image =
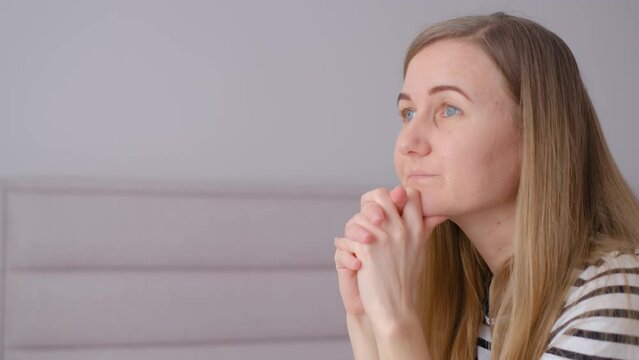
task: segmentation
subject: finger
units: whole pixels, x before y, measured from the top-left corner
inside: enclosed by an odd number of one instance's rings
[[[339,249],[337,249],[335,257],[336,267],[338,269],[346,269],[350,270],[355,271],[359,270],[361,266],[361,261],[357,258],[350,252]]]
[[[423,218],[423,214],[420,195],[416,189],[412,188],[408,188],[405,190],[406,196],[406,202],[402,216],[406,223],[412,227],[417,226],[421,229],[424,225]]]
[[[387,189],[379,188],[368,192],[363,195],[361,199],[361,208],[368,202],[374,202],[381,206],[387,218],[390,222],[394,222],[401,221],[401,216],[391,198],[390,194]]]
[[[347,251],[353,254],[357,257],[357,254],[360,253],[361,247],[362,246],[367,246],[369,245],[364,245],[360,243],[345,237],[336,237],[334,243],[337,248],[342,250]]]
[[[366,244],[369,244],[377,240],[382,240],[387,238],[387,234],[385,229],[379,226],[374,225],[360,213],[353,215],[350,221],[349,228],[356,226],[360,227],[372,235],[372,240]],[[353,239],[348,236],[344,236],[347,238]]]
[[[424,228],[424,233],[430,236],[435,227],[447,220],[448,218],[444,216],[434,216],[426,217],[423,212],[422,205],[421,195],[417,189],[411,188],[406,189],[408,199],[404,210],[403,217],[407,224],[412,224],[413,227],[418,224]]]
[[[346,269],[337,269],[339,289],[345,307],[349,312],[349,309],[358,313],[363,313],[359,292],[357,278],[357,271],[354,271]]]
[[[380,205],[375,202],[369,201],[363,203],[361,208],[361,212],[372,224],[377,225],[381,225],[385,219],[384,210]]]
[[[348,221],[345,225],[344,230],[344,234],[349,233],[347,232],[352,231],[351,228],[358,225],[358,223],[367,223],[365,224],[371,223],[362,215],[361,211],[360,213],[357,213],[350,219]],[[368,226],[365,227],[360,225],[360,227],[365,228],[363,229],[368,229]],[[361,219],[365,219],[362,222]]]
[[[350,238],[350,239],[364,243],[369,243],[373,242],[374,238],[373,234],[360,225],[354,222],[349,222],[345,230],[345,237]]]
[[[391,199],[395,205],[400,215],[402,214],[407,201],[407,195],[406,191],[403,187],[399,186],[396,186],[390,193]]]

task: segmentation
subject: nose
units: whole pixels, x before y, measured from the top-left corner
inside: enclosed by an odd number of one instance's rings
[[[397,137],[396,146],[398,152],[403,155],[408,156],[426,156],[432,151],[429,135],[430,131],[428,131],[426,122],[414,119],[403,127]]]

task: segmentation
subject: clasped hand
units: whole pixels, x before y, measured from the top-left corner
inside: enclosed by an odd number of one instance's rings
[[[354,315],[368,315],[373,326],[388,323],[404,316],[411,316],[415,314],[414,294],[424,265],[426,242],[435,227],[447,219],[442,216],[424,217],[422,210],[420,195],[416,189],[397,187],[391,191],[381,188],[368,192],[361,197],[361,209],[346,223],[344,236],[335,238],[336,253],[335,258],[340,291],[347,313]]]

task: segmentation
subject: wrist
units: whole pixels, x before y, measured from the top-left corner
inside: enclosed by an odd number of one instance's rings
[[[382,339],[394,340],[396,339],[414,335],[423,336],[423,329],[419,318],[416,312],[412,311],[406,311],[383,319],[379,319],[376,321],[371,320],[372,327],[377,338]]]
[[[372,327],[370,319],[366,314],[361,314],[355,315],[351,314],[347,314],[346,321],[347,319],[347,326],[349,330],[352,329],[366,330],[368,332],[372,332]]]
[[[355,315],[347,314],[347,325],[354,357],[355,360],[361,359],[370,360],[374,360],[379,359],[376,340],[371,326],[369,317],[365,314]]]
[[[394,320],[375,330],[376,339],[378,346],[379,359],[384,360],[411,359],[430,359],[430,355],[420,319],[415,313],[410,316],[399,317]]]

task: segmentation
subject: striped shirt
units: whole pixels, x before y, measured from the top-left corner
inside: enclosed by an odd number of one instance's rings
[[[561,313],[553,326],[549,339],[549,344],[546,351],[542,356],[541,360],[562,359],[580,359],[599,360],[622,359],[639,359],[639,256],[611,254],[585,269],[570,290]],[[477,360],[490,359],[491,337],[490,320],[485,316],[480,329],[477,345]]]

